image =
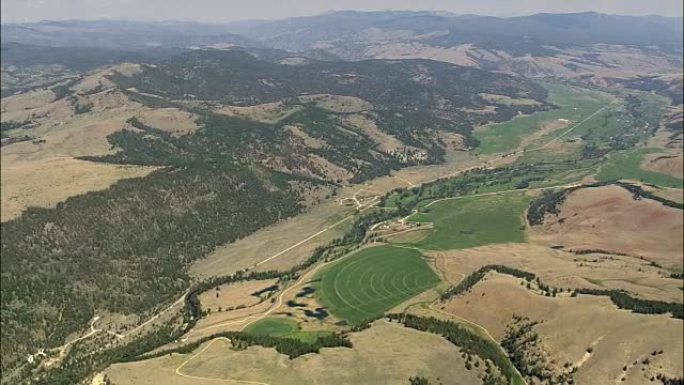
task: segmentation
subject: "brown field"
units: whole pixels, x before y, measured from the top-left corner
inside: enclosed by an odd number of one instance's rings
[[[379,150],[387,152],[400,150],[405,147],[412,148],[407,146],[393,136],[386,133],[379,129],[373,120],[363,114],[353,114],[345,116],[341,121],[345,123],[358,128],[365,134],[367,135],[379,144]]]
[[[307,133],[306,133],[302,127],[294,125],[288,125],[283,127],[290,131],[294,135],[302,140],[302,144],[310,148],[316,149],[321,148],[327,145],[327,142],[321,139],[312,137]]]
[[[343,206],[335,201],[329,201],[313,207],[310,211],[260,230],[246,237],[231,244],[227,244],[219,247],[207,257],[194,263],[189,270],[192,275],[198,277],[206,277],[229,274],[241,269],[252,267],[256,264],[271,258],[270,260],[258,266],[260,270],[285,269],[308,258],[316,247],[327,243],[334,238],[342,234],[343,230],[351,223],[351,219],[314,237],[303,243],[296,245],[300,242],[343,219],[355,211],[352,207]]]
[[[615,253],[623,253],[635,256],[643,256],[662,265],[682,268],[684,243],[681,235],[684,231],[683,217],[681,210],[665,206],[658,202],[646,199],[634,200],[631,193],[619,186],[603,186],[605,187],[580,189],[569,194],[558,216],[548,216],[543,225],[532,230],[529,238],[532,243],[547,245],[563,245],[567,249],[577,250],[598,249]]]
[[[141,72],[142,70],[140,64],[128,63],[122,63],[96,70],[84,76],[70,88],[78,93],[85,93],[90,92],[99,88],[105,89],[117,86],[106,77],[114,75],[116,73],[129,77]]]
[[[590,254],[580,255],[535,244],[503,244],[484,246],[470,249],[435,252],[428,253],[437,269],[441,271],[448,282],[457,283],[465,276],[485,265],[500,264],[534,273],[540,277],[543,282],[553,287],[566,288],[623,289],[643,298],[678,302],[682,302],[681,280],[669,278],[670,271],[652,266],[649,261],[633,257],[602,254]]]
[[[273,285],[278,281],[275,279],[266,280],[246,281],[222,285],[217,288],[220,290],[209,290],[199,295],[199,299],[203,309],[210,309],[215,313],[220,306],[223,310],[232,307],[246,306],[251,306],[260,302],[260,298],[251,294]]]
[[[508,276],[490,273],[485,280],[475,285],[470,293],[456,297],[446,304],[444,310],[457,316],[465,318],[486,328],[499,340],[504,336],[506,327],[515,313],[543,322],[533,328],[541,337],[543,349],[557,365],[557,369],[567,361],[579,367],[576,377],[576,384],[618,384],[624,375],[628,384],[644,384],[653,375],[660,373],[673,377],[682,377],[684,329],[681,320],[671,318],[667,315],[643,315],[617,309],[607,297],[581,295],[575,298],[565,295],[554,298],[542,296],[520,285],[522,280]],[[662,349],[665,353],[652,357],[651,352]],[[651,365],[644,365],[640,362],[648,357]],[[630,367],[635,360],[639,361],[638,366]],[[593,346],[593,351],[590,355],[586,349]],[[624,365],[630,368],[623,373]]]
[[[669,175],[682,179],[684,178],[684,158],[682,154],[664,154],[660,153],[658,154],[650,154],[646,155],[641,167],[643,169]]]
[[[323,348],[319,354],[309,354],[290,360],[273,349],[254,347],[241,351],[234,351],[227,341],[217,340],[207,347],[208,343],[191,354],[166,356],[140,362],[114,365],[107,369],[106,374],[116,385],[129,385],[166,384],[173,385],[221,383],[239,383],[231,380],[251,381],[267,384],[288,385],[321,384],[341,385],[348,384],[407,384],[410,376],[422,375],[437,383],[437,378],[445,385],[465,385],[482,384],[477,375],[482,375],[484,365],[480,365],[480,369],[466,370],[458,348],[439,336],[405,328],[399,325],[380,321],[364,331],[350,335],[354,348]],[[183,366],[180,371],[181,375],[176,374],[176,368],[197,352],[203,352]]]
[[[98,89],[105,89],[110,88],[115,86],[115,84],[105,77],[106,75],[110,75],[114,72],[113,68],[111,69],[106,69],[89,74],[84,76],[70,88],[78,93],[88,93],[94,91]]]
[[[122,113],[135,107],[129,106],[81,116],[67,118],[63,121],[40,121],[36,127],[25,130],[28,135],[41,140],[19,142],[3,147],[1,156],[2,222],[18,216],[27,206],[51,207],[71,196],[91,191],[104,189],[120,179],[144,176],[157,168],[151,167],[123,166],[83,161],[74,158],[86,155],[100,155],[111,153],[112,149],[106,138],[110,134],[123,128],[128,115]],[[68,116],[67,112],[60,112],[59,115]]]
[[[666,125],[674,124],[678,124],[681,126],[683,124],[682,120],[684,116],[684,105],[680,105],[676,106],[670,106],[665,109],[665,115],[660,125],[653,136],[647,141],[646,147],[655,148],[660,148],[665,150],[665,152],[676,154],[681,154],[683,146],[684,146],[682,133],[676,134],[668,129]]]
[[[493,54],[485,50],[480,50],[471,44],[466,44],[453,47],[445,48],[431,46],[415,42],[407,43],[402,42],[390,43],[385,43],[369,47],[365,53],[366,57],[381,59],[428,59],[447,62],[460,65],[471,66],[478,66],[477,61],[472,59],[470,55],[472,53],[477,57],[482,57],[488,60],[498,60],[499,58]],[[501,52],[502,56],[508,54]]]
[[[384,40],[365,49],[364,58],[391,59],[428,59],[468,66],[479,66],[482,59],[495,63],[497,70],[516,73],[529,77],[555,76],[560,77],[574,77],[580,74],[593,74],[611,77],[628,77],[653,73],[657,74],[668,73],[681,74],[681,69],[666,55],[654,55],[650,52],[623,46],[614,45],[610,46],[564,49],[554,56],[533,57],[529,55],[525,56],[513,57],[504,52],[481,49],[471,44],[466,44],[445,48],[428,45],[417,42],[396,42]],[[573,70],[567,66],[567,62],[578,63],[578,59],[588,54],[597,55],[597,60],[605,64],[583,62]]]
[[[260,319],[274,305],[269,301],[265,301],[248,307],[231,310],[223,310],[222,312],[212,311],[212,313],[200,319],[195,327],[182,338],[181,343],[186,341],[191,342],[201,338],[206,337],[221,331],[237,331],[241,330]],[[167,348],[179,346],[175,341],[167,345]],[[279,315],[279,312],[273,312],[268,315]]]
[[[196,122],[197,117],[191,113],[174,108],[159,108],[157,109],[146,109],[140,112],[139,118],[143,123],[155,128],[171,133],[178,136],[186,135],[195,132],[199,127]]]
[[[84,161],[71,158],[51,158],[28,162],[14,162],[2,156],[2,176],[0,183],[2,199],[1,214],[0,218],[3,223],[18,216],[28,207],[34,206],[41,207],[52,207],[69,197],[81,194],[89,191],[104,190],[120,179],[145,176],[155,168],[149,167],[124,166],[105,164]]]
[[[0,109],[3,114],[18,111],[34,109],[51,103],[55,98],[55,94],[49,90],[39,90],[35,91],[32,91],[17,95],[13,95],[2,99],[0,103]],[[3,115],[3,121],[12,120]]]
[[[10,121],[21,122],[30,120],[43,119],[49,120],[58,123],[61,121],[68,120],[74,116],[74,110],[72,105],[66,99],[62,99],[54,101],[48,101],[54,98],[54,94],[50,91],[40,91],[35,94],[31,93],[24,95],[11,96],[3,99],[2,121]]]

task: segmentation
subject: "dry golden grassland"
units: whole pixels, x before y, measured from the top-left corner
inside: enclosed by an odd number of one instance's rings
[[[382,151],[386,152],[397,151],[401,150],[406,147],[409,149],[415,149],[405,145],[393,136],[384,132],[378,128],[374,121],[365,114],[351,114],[342,118],[342,122],[358,129],[379,144],[378,148]]]
[[[259,270],[286,269],[308,258],[316,247],[325,244],[342,233],[346,225],[352,223],[351,219],[300,244],[301,241],[305,240],[354,213],[354,208],[341,205],[337,202],[332,200],[314,207],[310,211],[260,230],[231,244],[220,246],[208,256],[194,263],[190,270],[191,274],[198,277],[206,277],[230,274],[241,269],[252,267],[259,263],[264,262],[257,266]]]
[[[272,349],[257,347],[251,347],[242,351],[235,351],[227,341],[218,340],[206,349],[208,342],[191,354],[174,355],[133,363],[113,365],[105,372],[114,383],[121,385],[147,385],[164,383],[170,385],[230,383],[230,380],[247,381],[276,385],[328,384],[332,385],[359,384],[406,384],[411,376],[422,375],[437,383],[437,378],[445,385],[467,385],[482,384],[478,376],[483,374],[484,365],[469,371],[464,368],[465,363],[459,352],[458,348],[439,336],[410,329],[380,321],[364,331],[350,335],[354,348],[323,348],[319,354],[308,354],[291,360]],[[190,357],[205,348],[203,352],[181,368],[179,376],[175,369]]]
[[[41,207],[52,207],[69,197],[81,194],[86,192],[106,189],[114,183],[121,179],[145,176],[155,168],[147,167],[123,166],[101,164],[78,160],[73,158],[52,158],[27,162],[17,162],[8,157],[2,156],[2,176],[0,183],[2,199],[1,214],[1,221],[7,221],[17,217],[28,207],[34,206]]]
[[[675,154],[659,153],[644,155],[644,161],[640,167],[646,170],[661,173],[673,176],[680,179],[684,179],[684,157],[682,153]]]
[[[614,253],[622,253],[634,256],[642,256],[659,264],[670,267],[682,267],[682,251],[684,247],[684,241],[681,236],[684,231],[684,220],[681,210],[663,205],[659,202],[647,199],[634,200],[630,192],[618,186],[603,186],[605,187],[580,189],[570,193],[563,204],[559,215],[549,215],[540,229],[533,229],[530,234],[530,242],[545,245],[563,245],[566,249],[579,250],[602,250]]]
[[[160,108],[156,109],[146,109],[140,112],[139,118],[144,124],[170,133],[179,136],[191,134],[196,131],[199,127],[196,122],[197,116],[191,113],[174,108]]]
[[[426,253],[432,258],[434,266],[443,273],[447,281],[455,283],[485,265],[499,264],[534,273],[545,283],[553,287],[564,288],[624,289],[639,297],[670,302],[682,302],[681,281],[669,277],[670,271],[650,265],[648,261],[633,257],[603,254],[589,254],[581,255],[532,244],[502,244],[484,246],[462,250],[454,250]]]
[[[31,114],[38,110],[48,111],[47,117],[37,119],[37,124],[31,128],[25,129],[25,134],[37,139],[11,144],[3,147],[1,157],[2,221],[13,219],[29,206],[51,207],[71,196],[91,191],[105,189],[120,179],[144,176],[156,168],[152,167],[122,166],[77,160],[76,157],[88,155],[101,155],[113,152],[107,140],[107,136],[123,128],[128,115],[139,108],[136,104],[117,105],[88,114],[74,115],[72,106],[63,100],[48,103],[36,108],[34,106],[49,99],[42,93],[34,95],[39,101],[32,105],[33,99],[20,95],[3,99],[3,108],[10,116],[3,112],[3,121],[16,119],[22,121],[14,115]],[[24,111],[25,106],[32,108]]]
[[[505,329],[515,313],[543,322],[533,328],[541,338],[543,349],[555,363],[558,370],[567,362],[579,367],[575,378],[577,384],[606,384],[619,383],[624,376],[626,383],[637,384],[648,383],[650,377],[658,373],[666,374],[671,377],[681,377],[682,371],[684,337],[682,320],[674,319],[667,315],[643,315],[617,309],[608,297],[586,296],[570,297],[567,293],[558,297],[546,297],[521,285],[521,279],[490,272],[484,280],[475,285],[469,293],[455,297],[444,306],[444,311],[465,318],[486,328],[499,340],[505,335]],[[651,352],[663,349],[663,353],[652,357]],[[647,366],[641,362],[647,358],[651,361]],[[590,347],[594,348],[591,354],[586,350]],[[635,360],[639,364],[631,366]],[[629,370],[623,371],[625,365]]]
[[[199,295],[199,299],[203,310],[210,310],[217,313],[219,308],[223,309],[252,306],[260,302],[260,297],[251,294],[269,287],[275,285],[278,280],[274,279],[269,280],[265,280],[245,281],[222,285],[218,286],[218,290],[209,290]]]

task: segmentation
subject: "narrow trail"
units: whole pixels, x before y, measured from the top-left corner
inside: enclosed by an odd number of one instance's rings
[[[504,354],[507,358],[508,356],[499,343],[489,332],[485,327],[475,322],[444,311],[443,310],[434,308],[435,302],[427,306],[431,311],[435,311],[446,316],[451,318],[456,319],[477,329],[486,335]],[[511,363],[512,366],[522,381],[525,385],[529,385],[523,376],[515,366]]]
[[[366,206],[361,205],[358,213],[353,213],[338,221],[333,224],[328,226],[304,239],[281,251],[259,262],[254,265],[256,267],[270,261],[299,246],[324,233],[336,227],[354,217],[360,213],[369,209],[373,207],[379,203],[377,197],[370,202]]]
[[[591,358],[592,354],[591,352],[586,351],[583,356],[573,365],[579,369],[582,365],[583,365]],[[595,340],[591,343],[590,348],[594,348],[604,337],[605,336],[600,336]]]
[[[91,321],[90,326],[90,330],[87,334],[68,342],[61,346],[57,348],[60,352],[60,357],[62,357],[70,345],[85,339],[89,338],[95,334],[101,331],[100,329],[96,329],[94,325],[100,318],[99,316],[95,316]]]
[[[172,304],[158,313],[153,316],[143,323],[139,325],[133,329],[123,334],[118,334],[124,338],[136,332],[157,319],[164,314],[175,307],[183,302],[185,297],[188,292],[186,291],[183,295]]]

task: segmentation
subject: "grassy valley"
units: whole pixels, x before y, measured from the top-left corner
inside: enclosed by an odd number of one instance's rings
[[[589,14],[487,18],[488,32],[482,32],[482,17],[420,12],[334,13],[288,20],[218,24],[71,21],[2,25],[2,205],[0,279],[2,384],[119,385],[224,383],[279,384],[374,384],[533,385],[682,383],[683,268],[681,82],[681,40],[671,32],[682,30],[669,18]]]

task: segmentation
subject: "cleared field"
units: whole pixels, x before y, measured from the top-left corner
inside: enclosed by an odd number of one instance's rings
[[[486,265],[499,264],[534,273],[545,283],[553,287],[563,288],[622,289],[638,297],[669,302],[682,302],[681,280],[670,278],[670,271],[652,266],[649,261],[633,257],[603,254],[591,254],[579,255],[561,250],[555,250],[545,246],[530,244],[500,244],[461,250],[441,251],[428,253],[436,268],[444,275],[444,279],[451,284],[456,284],[465,276]]]
[[[245,332],[257,335],[267,335],[277,337],[283,337],[299,339],[305,342],[311,342],[320,336],[326,335],[331,333],[330,331],[322,330],[302,330],[294,319],[283,317],[267,317],[252,324],[245,328]]]
[[[418,250],[388,246],[380,246],[360,250],[354,255],[344,259],[321,272],[317,277],[317,299],[335,316],[346,321],[350,324],[355,324],[377,316],[410,298],[436,285],[440,280],[423,259],[422,255]]]
[[[199,299],[203,309],[211,309],[212,313],[218,311],[219,309],[224,310],[241,306],[250,306],[258,303],[262,300],[257,293],[275,285],[277,281],[275,278],[268,280],[243,281],[219,286],[217,290],[209,290],[200,294]]]
[[[562,119],[575,123],[580,122],[600,108],[610,102],[612,97],[608,94],[557,84],[543,83],[549,93],[547,101],[561,108],[548,111],[537,112],[531,115],[519,116],[507,122],[488,125],[475,132],[476,138],[481,142],[477,151],[482,154],[500,153],[514,150],[522,143],[524,137],[531,134],[544,126]]]
[[[27,130],[26,134],[39,140],[35,141],[24,141],[2,147],[1,164],[2,211],[1,220],[6,221],[15,217],[29,206],[51,207],[71,196],[97,190],[105,189],[120,179],[145,176],[157,167],[124,166],[84,161],[75,158],[79,156],[108,154],[112,152],[111,146],[107,141],[106,136],[121,129],[127,116],[122,110],[112,110],[90,116],[66,120],[63,125],[54,122],[42,124]]]
[[[140,362],[114,365],[107,369],[106,374],[116,385],[155,385],[160,384],[177,385],[238,384],[242,381],[251,381],[272,385],[354,385],[363,384],[368,385],[407,384],[409,377],[418,375],[427,377],[432,382],[448,385],[472,385],[483,384],[479,377],[484,374],[484,365],[468,371],[457,346],[436,335],[408,329],[400,325],[377,322],[370,328],[350,335],[354,348],[325,348],[318,354],[308,354],[291,360],[272,349],[253,347],[236,352],[227,341],[217,341],[182,368],[181,375],[176,374],[175,369],[190,357],[205,348],[206,344],[194,352],[184,355],[173,355]]]
[[[8,156],[2,156],[2,177],[0,181],[2,200],[0,220],[4,222],[17,217],[28,207],[53,207],[58,203],[70,197],[90,191],[102,190],[107,188],[120,179],[145,176],[156,168],[151,167],[121,166],[83,161],[72,158],[50,158],[26,162],[15,162]]]
[[[495,243],[501,243],[524,242],[525,238],[522,216],[531,198],[520,191],[500,194],[459,199],[443,200],[425,207],[426,212],[421,212],[408,219],[412,221],[433,223],[433,228],[425,238],[412,244],[419,248],[440,250],[451,249],[460,249]]]
[[[682,253],[684,242],[681,235],[684,231],[684,221],[682,210],[665,206],[658,202],[648,199],[634,200],[630,192],[618,186],[605,186],[597,188],[588,188],[577,190],[569,194],[558,216],[547,216],[541,229],[536,228],[530,234],[530,242],[551,245],[561,245],[568,249],[579,250],[603,250],[615,253],[623,253],[635,256],[643,256],[648,259],[667,266],[682,267]]]
[[[636,180],[660,186],[676,188],[680,189],[684,187],[684,180],[667,174],[648,170],[642,168],[646,155],[660,150],[658,149],[639,149],[626,152],[616,153],[611,154],[608,162],[602,166],[596,178],[600,181],[625,180]]]
[[[666,315],[643,315],[617,309],[608,298],[582,295],[576,297],[564,296],[555,298],[542,296],[521,286],[519,279],[503,275],[490,273],[485,280],[475,285],[469,293],[454,298],[443,308],[447,312],[480,324],[487,329],[499,340],[505,335],[505,328],[515,314],[527,316],[533,320],[544,321],[532,329],[540,335],[542,348],[559,373],[566,362],[579,367],[574,379],[576,384],[605,384],[620,383],[624,376],[627,384],[647,384],[651,376],[660,373],[673,377],[682,377],[684,329],[682,320],[673,319]],[[663,353],[654,357],[650,353],[663,349]],[[648,357],[650,364],[642,363]],[[589,347],[594,350],[590,353],[586,352]]]
[[[307,259],[316,247],[326,244],[343,233],[344,229],[353,221],[351,219],[300,244],[300,242],[354,213],[354,208],[341,205],[332,199],[314,207],[310,211],[260,230],[248,236],[233,243],[220,246],[208,256],[194,263],[190,269],[191,275],[199,277],[206,277],[231,274],[240,269],[251,268],[261,261],[269,260],[257,267],[262,270],[277,269],[287,269]]]
[[[157,167],[123,166],[83,161],[75,158],[87,155],[102,155],[114,152],[106,136],[125,128],[125,120],[140,110],[140,105],[126,101],[120,94],[100,94],[88,96],[93,104],[93,111],[87,114],[74,114],[74,107],[65,99],[54,101],[53,91],[40,91],[2,98],[2,121],[22,121],[30,117],[35,123],[29,128],[20,130],[17,135],[26,135],[35,139],[3,146],[0,160],[2,193],[1,220],[6,221],[15,217],[29,206],[51,207],[72,196],[92,191],[105,189],[120,179],[145,176]]]
[[[196,121],[198,117],[190,113],[174,108],[161,108],[157,109],[149,109],[143,110],[140,114],[140,120],[144,123],[154,128],[162,130],[178,136],[190,134],[196,131],[199,127]]]

